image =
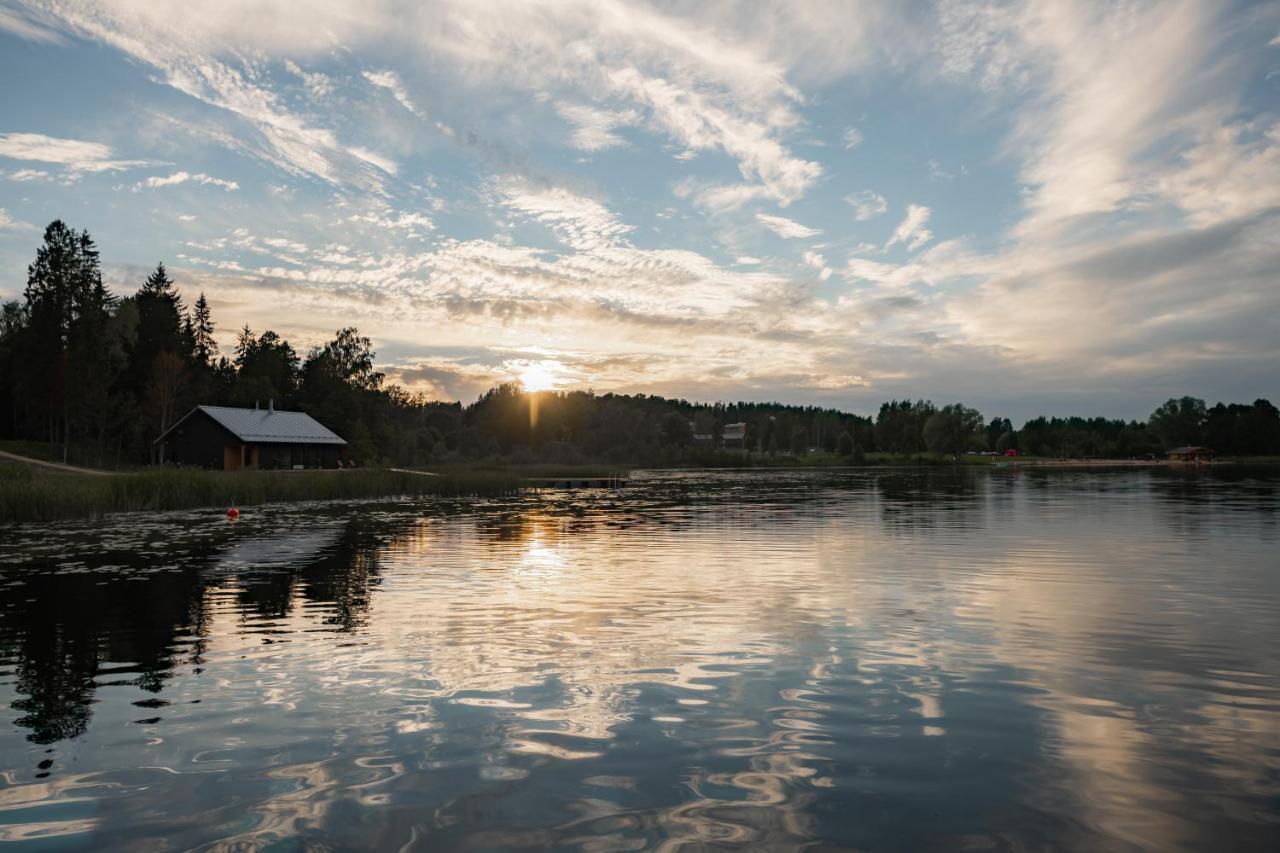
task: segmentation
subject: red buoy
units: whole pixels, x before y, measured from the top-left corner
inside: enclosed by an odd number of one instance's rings
[[[232,507],[227,510],[226,514],[228,519],[233,520],[237,519],[240,515],[240,511],[235,507]]]

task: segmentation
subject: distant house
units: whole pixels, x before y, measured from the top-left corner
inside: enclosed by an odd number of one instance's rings
[[[1166,452],[1167,459],[1171,461],[1192,462],[1212,461],[1214,453],[1210,448],[1199,446],[1184,446],[1171,449]]]
[[[692,435],[693,444],[699,446],[714,446],[714,436],[709,433],[699,433],[696,421],[690,419],[689,424]]]
[[[272,404],[266,410],[203,405],[196,407],[154,441],[164,449],[162,459],[177,464],[234,470],[244,467],[271,468],[336,468],[345,441],[305,413],[275,410]]]
[[[742,422],[723,425],[722,440],[724,448],[734,448],[741,449],[745,448],[747,424]]]

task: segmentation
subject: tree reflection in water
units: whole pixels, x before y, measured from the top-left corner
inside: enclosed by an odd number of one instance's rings
[[[1,544],[0,633],[15,721],[0,742],[10,782],[0,839],[75,834],[88,845],[449,847],[726,845],[792,849],[820,840],[846,848],[1195,848],[1229,836],[1237,848],[1267,849],[1277,786],[1266,770],[1279,759],[1275,481],[1234,474],[1056,473],[1011,467],[990,471],[672,473],[622,492],[552,492],[509,499],[265,511],[254,521],[185,534],[180,520],[136,534],[85,525],[77,545],[44,546],[32,535]],[[30,747],[76,749],[75,766]]]

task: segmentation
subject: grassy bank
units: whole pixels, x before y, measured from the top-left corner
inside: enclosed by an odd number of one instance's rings
[[[345,471],[247,471],[229,472],[162,468],[97,477],[58,473],[19,464],[0,464],[0,523],[48,521],[73,518],[90,519],[117,512],[176,510],[204,507],[254,506],[267,503],[425,495],[494,495],[514,492],[519,488],[520,478],[508,472],[475,470],[443,472],[437,476],[381,469]]]

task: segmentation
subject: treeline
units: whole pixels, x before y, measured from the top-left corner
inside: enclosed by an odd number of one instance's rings
[[[389,383],[375,368],[371,342],[352,327],[339,330],[333,339],[302,354],[275,331],[240,328],[233,352],[221,353],[214,338],[215,322],[203,293],[189,306],[161,263],[132,295],[116,296],[103,287],[98,251],[90,236],[56,221],[49,225],[31,266],[22,300],[5,304],[0,312],[0,438],[47,442],[65,460],[105,467],[161,461],[153,440],[196,404],[267,405],[308,412],[349,441],[349,455],[363,464],[411,465],[498,458],[519,462],[726,465],[768,458],[824,453],[856,461],[871,453],[911,454],[1018,451],[1039,456],[1125,458],[1159,454],[1176,445],[1206,445],[1225,455],[1280,455],[1280,412],[1267,401],[1212,406],[1189,396],[1163,404],[1146,422],[1088,418],[1035,418],[1017,430],[1007,417],[989,418],[959,403],[939,407],[925,400],[886,401],[874,419],[829,408],[763,403],[697,403],[644,395],[597,394],[587,391],[525,393],[515,382],[496,386],[469,405],[433,401]],[[746,423],[744,449],[720,450],[726,424]]]

